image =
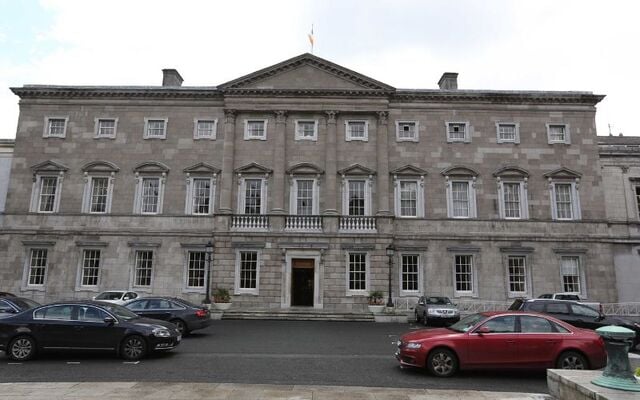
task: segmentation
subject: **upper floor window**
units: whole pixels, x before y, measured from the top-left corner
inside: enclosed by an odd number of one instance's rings
[[[354,179],[349,179],[346,183],[346,209],[343,213],[350,216],[362,216],[369,215],[369,211],[367,206],[369,202],[368,200],[369,194],[367,189],[368,185],[366,180]]]
[[[570,144],[570,139],[569,124],[546,124],[547,128],[548,142],[550,144],[559,143],[563,143]]]
[[[95,127],[95,138],[109,138],[111,139],[116,137],[117,126],[118,118],[96,118]]]
[[[212,201],[214,197],[214,188],[213,179],[209,177],[193,177],[189,179],[189,190],[187,202],[190,207],[186,214],[201,215],[208,215],[213,213],[213,206]]]
[[[497,139],[498,143],[520,143],[519,124],[515,123],[504,123],[500,122],[496,124]]]
[[[266,196],[265,178],[243,178],[241,184],[241,191],[239,197],[240,202],[239,209],[239,214],[265,214],[266,212],[265,200]]]
[[[559,220],[573,220],[580,219],[580,213],[577,190],[574,182],[569,183],[552,183],[552,198],[553,196],[552,204],[553,218]]]
[[[134,214],[162,214],[163,202],[166,179],[169,168],[162,163],[149,161],[138,165],[134,169],[137,182],[134,201]]]
[[[296,120],[295,135],[295,140],[306,140],[317,141],[317,134],[318,124],[316,120]]]
[[[408,165],[391,172],[394,180],[394,192],[395,214],[398,217],[411,218],[423,218],[425,206],[424,193],[424,177],[427,172],[419,168]]]
[[[345,120],[346,141],[368,141],[368,121],[362,120]]]
[[[446,122],[447,136],[447,142],[470,142],[471,138],[469,130],[469,122]]]
[[[194,131],[193,135],[194,139],[206,139],[215,140],[217,133],[217,119],[194,119]]]
[[[45,117],[45,127],[43,137],[51,137],[64,138],[66,135],[66,131],[67,127],[68,117]]]
[[[454,178],[448,182],[447,190],[448,206],[448,216],[451,218],[476,218],[475,195],[475,179],[464,179]]]
[[[59,191],[59,176],[39,176],[40,186],[38,208],[38,212],[47,213],[52,213],[57,211],[59,203],[58,199]]]
[[[635,191],[635,195],[636,205],[638,213],[639,218],[640,216],[640,185],[637,185],[634,187]]]
[[[109,194],[109,177],[90,177],[90,187],[90,191],[88,209],[89,213],[106,213],[107,209]]]
[[[405,141],[418,142],[418,121],[396,121],[396,141]]]
[[[113,188],[113,184],[115,179],[115,175],[120,169],[110,162],[102,161],[97,161],[86,164],[82,169],[84,176],[85,183],[84,187],[82,207],[82,213],[106,214],[111,212],[111,208]]]
[[[299,215],[315,215],[319,214],[318,199],[318,188],[316,179],[294,179],[291,196],[291,208],[292,214]]]
[[[247,140],[253,139],[260,140],[266,140],[267,130],[267,126],[268,120],[245,120],[245,126],[244,139]]]
[[[145,124],[144,139],[166,139],[166,133],[168,118],[145,118]]]
[[[506,219],[528,219],[527,187],[526,181],[509,181],[499,180],[499,203],[500,217]]]
[[[62,183],[66,172],[68,168],[56,162],[49,160],[33,166],[31,168],[33,172],[33,179],[31,199],[29,207],[29,212],[50,213],[57,213],[60,207],[62,188]]]

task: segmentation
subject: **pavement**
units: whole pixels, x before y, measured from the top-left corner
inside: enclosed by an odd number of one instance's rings
[[[258,385],[215,383],[174,383],[152,382],[82,382],[37,383],[30,382],[26,383],[0,383],[0,399],[23,400],[75,399],[91,400],[130,399],[142,400],[147,399],[161,400],[170,399],[182,400],[193,399],[226,400],[281,400],[285,399],[296,400],[468,400],[552,400],[551,396],[542,394],[457,390],[441,390],[362,387],[327,386],[273,385]]]

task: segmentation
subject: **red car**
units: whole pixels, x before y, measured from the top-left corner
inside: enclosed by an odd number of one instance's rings
[[[398,342],[396,357],[402,367],[425,367],[434,375],[441,377],[449,377],[461,369],[498,368],[526,368],[599,369],[606,365],[606,355],[602,338],[593,331],[580,329],[551,317],[536,313],[514,312],[487,312],[468,316],[447,328],[414,331],[403,335]]]

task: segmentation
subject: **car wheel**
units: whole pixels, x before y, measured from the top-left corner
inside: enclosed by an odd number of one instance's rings
[[[185,322],[179,319],[175,319],[170,321],[168,321],[176,325],[177,329],[178,330],[180,334],[184,336],[188,334],[188,331]]]
[[[135,361],[141,359],[146,354],[146,350],[147,346],[145,341],[143,337],[137,335],[133,335],[125,338],[122,343],[121,348],[121,355],[124,359],[131,360]]]
[[[35,340],[31,337],[27,336],[20,336],[13,339],[9,345],[7,352],[8,357],[13,360],[18,361],[26,361],[31,359],[35,356],[36,350],[36,344]]]
[[[577,352],[573,351],[568,351],[561,354],[558,359],[556,365],[557,369],[574,369],[581,370],[588,369],[588,363],[585,357],[581,354]]]
[[[450,350],[443,348],[439,348],[432,351],[429,355],[427,361],[427,368],[429,372],[438,377],[449,377],[456,373],[458,369],[458,363],[457,356]]]

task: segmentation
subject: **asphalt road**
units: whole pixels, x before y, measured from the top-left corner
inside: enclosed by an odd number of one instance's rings
[[[0,355],[0,382],[141,381],[320,385],[480,390],[540,393],[548,393],[545,372],[517,371],[463,372],[452,378],[444,379],[432,377],[422,370],[400,369],[394,357],[395,342],[400,334],[417,327],[412,324],[300,321],[225,321],[216,321],[211,327],[186,337],[180,346],[171,352],[154,355],[137,363],[127,363],[111,354],[42,354],[35,360],[23,363],[12,363],[4,355]]]

